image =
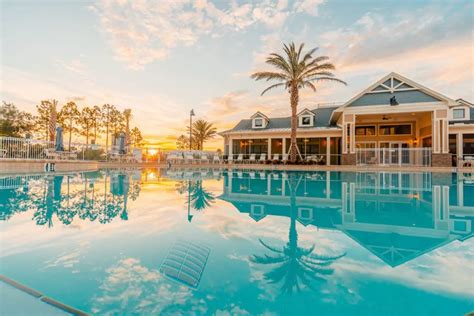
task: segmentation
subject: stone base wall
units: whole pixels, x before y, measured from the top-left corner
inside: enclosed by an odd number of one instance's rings
[[[341,157],[341,164],[344,165],[356,165],[356,155],[355,153],[353,154],[342,154]]]
[[[432,156],[432,167],[451,167],[452,165],[452,159],[451,154],[444,154],[433,153]]]
[[[6,159],[0,161],[0,174],[14,174],[37,173],[46,173],[45,166],[46,163],[54,163],[54,172],[63,172],[86,171],[92,171],[98,169],[98,162],[94,161],[68,161],[38,160],[32,160]]]

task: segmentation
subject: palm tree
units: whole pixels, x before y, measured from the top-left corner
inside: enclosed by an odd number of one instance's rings
[[[213,127],[213,124],[204,120],[201,119],[194,122],[192,128],[192,134],[193,142],[197,142],[199,145],[199,150],[203,150],[203,146],[206,141],[211,139],[214,138],[217,133],[217,129]]]
[[[290,94],[291,116],[291,124],[290,161],[295,162],[297,158],[297,145],[296,140],[297,118],[297,110],[299,99],[299,89],[306,88],[310,88],[316,93],[316,83],[327,81],[331,81],[346,84],[344,81],[336,78],[332,71],[336,67],[331,63],[327,62],[329,58],[326,56],[312,57],[318,48],[314,48],[303,54],[304,43],[300,44],[298,50],[293,42],[288,45],[284,44],[283,47],[286,57],[276,53],[272,53],[266,58],[266,63],[276,68],[277,72],[268,71],[256,72],[250,76],[256,80],[276,81],[279,82],[264,89],[261,95],[274,88],[282,87],[288,90]]]
[[[279,265],[272,270],[264,274],[266,280],[274,284],[283,282],[281,289],[282,293],[292,294],[294,290],[301,291],[301,283],[310,289],[314,289],[314,282],[325,282],[325,276],[332,274],[334,270],[328,267],[336,260],[346,255],[345,254],[334,256],[324,256],[314,253],[315,244],[308,248],[298,247],[298,236],[296,228],[296,193],[298,184],[295,184],[296,180],[295,174],[291,173],[288,180],[290,189],[290,203],[291,209],[290,220],[291,218],[288,242],[283,248],[279,248],[269,245],[259,238],[261,244],[276,255],[266,255],[262,256],[256,255],[251,256],[250,260],[255,263],[269,265]]]

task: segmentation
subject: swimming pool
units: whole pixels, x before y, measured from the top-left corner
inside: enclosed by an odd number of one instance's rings
[[[69,305],[95,314],[259,314],[380,315],[462,315],[474,309],[474,250],[472,237],[474,228],[474,183],[470,174],[400,173],[295,172],[147,169],[143,170],[102,170],[97,172],[56,175],[37,175],[2,177],[0,181],[1,249],[0,273]]]

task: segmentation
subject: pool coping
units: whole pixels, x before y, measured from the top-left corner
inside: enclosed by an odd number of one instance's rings
[[[81,316],[86,316],[90,315],[90,314],[54,299],[50,297],[46,296],[40,292],[5,276],[0,274],[0,281],[1,281],[15,288],[28,295],[30,295],[39,300],[54,307],[72,315]]]

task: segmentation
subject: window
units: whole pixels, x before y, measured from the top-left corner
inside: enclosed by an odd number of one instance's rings
[[[263,127],[263,119],[259,118],[255,118],[257,119],[254,119],[254,126],[257,127]]]
[[[384,136],[391,135],[411,135],[412,133],[410,124],[405,124],[403,125],[386,125],[380,126],[379,131],[379,135],[386,135]]]
[[[309,126],[311,123],[311,117],[307,116],[303,116],[305,117],[302,117],[302,125],[305,126]]]
[[[376,131],[375,126],[356,126],[355,131],[356,136],[374,136]]]
[[[465,109],[453,109],[453,119],[464,119],[465,117]]]
[[[302,127],[309,127],[313,126],[313,116],[311,115],[303,115],[299,116],[299,126]]]

